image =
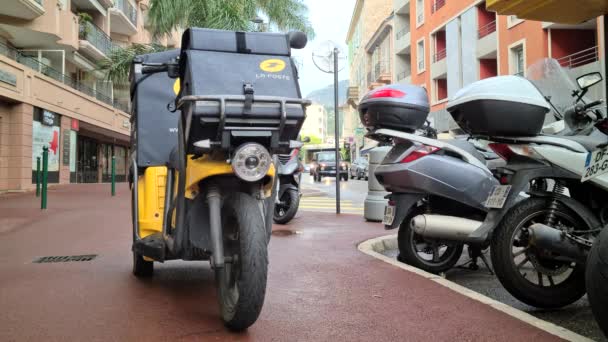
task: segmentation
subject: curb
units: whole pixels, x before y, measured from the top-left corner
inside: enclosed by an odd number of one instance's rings
[[[400,262],[399,262],[380,253],[386,250],[397,248],[397,235],[394,234],[375,238],[362,242],[357,246],[358,250],[368,255],[402,269],[416,274],[450,289],[460,294],[487,305],[512,317],[560,338],[570,341],[589,341],[594,341],[567,329],[543,320],[517,309],[478,293],[435,274],[430,273]]]

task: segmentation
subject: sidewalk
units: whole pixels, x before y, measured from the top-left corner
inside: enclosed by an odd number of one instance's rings
[[[0,196],[0,299],[3,309],[0,313],[0,340],[152,340],[343,341],[518,341],[522,340],[555,341],[556,337],[431,281],[357,251],[358,242],[387,233],[377,224],[365,223],[360,216],[301,212],[290,225],[274,227],[276,233],[270,243],[270,271],[265,306],[257,323],[244,334],[229,334],[219,320],[212,275],[206,263],[170,262],[156,266],[155,277],[148,281],[137,280],[130,273],[131,264],[130,197],[126,184],[118,185],[116,197],[110,197],[108,184],[98,185],[71,185],[49,191],[49,208],[45,213],[38,210],[39,202],[31,194],[12,194]],[[97,254],[97,258],[87,262],[32,264],[32,259],[42,256],[78,255]]]

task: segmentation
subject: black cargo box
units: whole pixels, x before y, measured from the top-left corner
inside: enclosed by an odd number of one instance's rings
[[[131,71],[131,98],[132,102],[131,133],[131,150],[136,151],[138,167],[163,166],[169,161],[169,155],[171,151],[177,144],[177,113],[170,112],[166,106],[176,98],[175,87],[176,80],[168,77],[167,73],[158,73],[143,75],[141,71],[142,63],[166,63],[179,56],[180,50],[176,49],[168,51],[137,56],[134,60]]]
[[[408,132],[413,132],[423,126],[426,120],[430,110],[428,98],[425,88],[404,84],[394,84],[375,89],[366,94],[361,101],[358,107],[361,123],[370,130],[385,128]]]
[[[524,78],[516,76],[499,76],[475,82],[457,92],[448,104],[447,109],[460,127],[469,134],[483,136],[533,136],[541,133],[545,117],[551,108],[543,96],[531,82]]]
[[[184,102],[184,111],[192,111],[192,121],[189,141],[209,140],[218,141],[222,133],[229,132],[233,136],[254,131],[277,135],[279,141],[287,141],[296,139],[305,118],[305,107],[300,103],[285,103],[285,118],[282,112],[280,102],[263,102],[264,97],[279,97],[300,100],[301,95],[298,83],[297,71],[290,57],[289,38],[287,34],[269,33],[248,33],[201,29],[189,29],[184,33],[180,58],[180,71],[183,85],[182,96],[204,96],[212,99]],[[225,98],[225,116],[221,117],[221,102],[213,99]],[[248,104],[242,98],[248,95],[252,102]]]

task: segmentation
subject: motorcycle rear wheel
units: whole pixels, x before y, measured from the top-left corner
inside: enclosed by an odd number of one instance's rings
[[[591,308],[594,315],[599,326],[608,338],[608,229],[603,229],[599,236],[595,241],[587,260],[586,273],[586,284],[587,292]]]
[[[243,331],[253,324],[259,316],[264,302],[267,279],[268,262],[266,229],[256,200],[248,194],[242,193],[234,193],[224,199],[222,209],[222,219],[224,242],[224,255],[229,258],[223,268],[216,268],[215,272],[221,316],[226,327],[233,331]]]
[[[446,243],[427,239],[415,233],[411,226],[410,222],[412,218],[424,212],[422,208],[412,210],[414,211],[404,219],[399,228],[398,237],[398,241],[399,253],[398,260],[425,271],[436,274],[448,271],[455,266],[462,254],[463,248],[463,243],[457,242]],[[431,260],[424,258],[422,254],[433,255]],[[423,250],[419,250],[420,246],[426,247]],[[442,254],[440,249],[444,249]]]
[[[516,204],[504,217],[494,232],[491,243],[491,254],[492,264],[497,277],[505,289],[517,299],[528,305],[540,308],[550,309],[559,308],[573,303],[580,299],[585,293],[585,268],[583,264],[556,261],[547,256],[545,252],[526,243],[526,230],[532,223],[543,223],[549,212],[550,199],[533,197]],[[556,217],[556,226],[575,227],[579,230],[583,230],[586,225],[576,214],[559,203],[554,213]]]

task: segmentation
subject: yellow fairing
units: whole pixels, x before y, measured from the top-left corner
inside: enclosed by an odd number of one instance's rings
[[[515,15],[521,19],[525,19],[570,24],[577,24],[602,15],[608,12],[608,0],[486,0],[486,6],[488,10],[496,12],[501,15]]]
[[[165,192],[167,168],[163,166],[145,168],[144,175],[139,176],[138,185],[138,191],[139,233],[142,238],[155,233],[162,231],[162,227],[164,211]],[[199,193],[198,183],[202,180],[214,176],[232,174],[234,173],[230,164],[223,160],[211,160],[207,155],[193,160],[192,156],[188,156],[189,160],[186,175],[186,198],[193,199]],[[272,182],[268,182],[265,187],[266,196],[270,196],[272,186]],[[267,174],[269,177],[273,178],[275,174],[275,169],[272,165]]]
[[[185,186],[186,184],[186,198],[193,199],[199,193],[198,184],[201,180],[214,176],[233,174],[232,166],[224,160],[211,160],[208,154],[196,159],[192,159],[193,155],[188,155],[189,159],[187,165]],[[267,175],[274,178],[275,172],[274,166],[271,166],[267,174]],[[272,185],[270,181],[267,188],[268,196]]]
[[[155,233],[162,231],[163,214],[165,195],[165,190],[167,171],[166,167],[161,166],[157,167],[147,167],[143,176],[139,176],[138,185],[138,193],[139,233],[142,238]]]

